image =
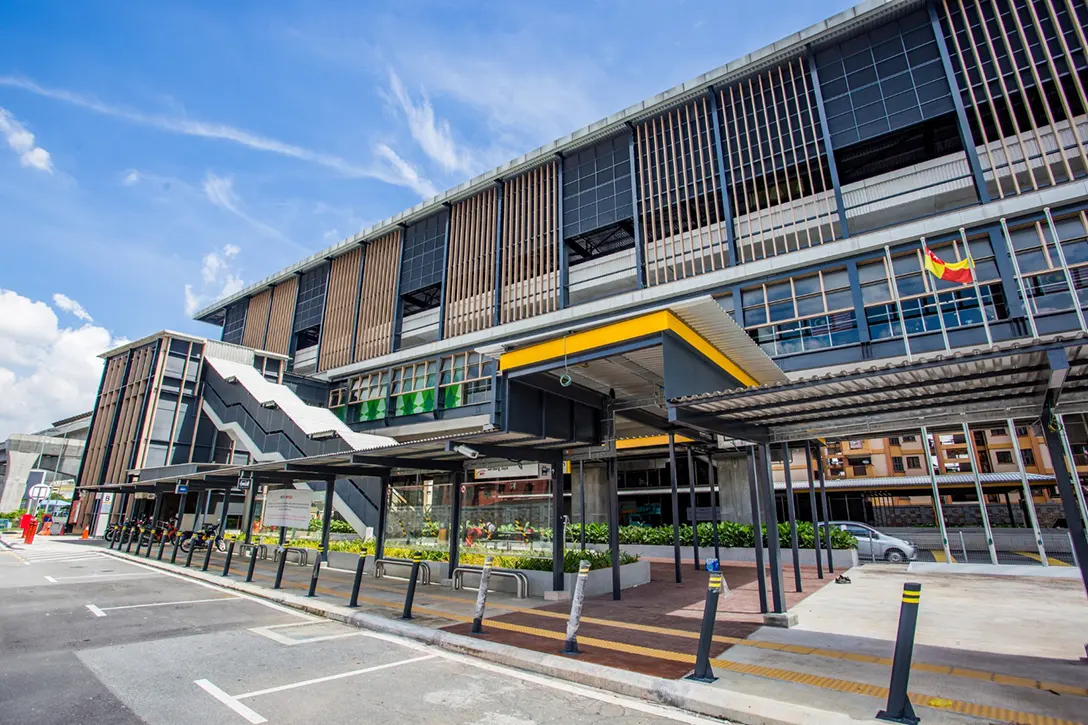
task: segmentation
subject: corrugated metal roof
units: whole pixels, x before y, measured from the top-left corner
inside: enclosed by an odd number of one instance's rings
[[[1047,351],[1065,349],[1070,365],[1057,412],[1079,412],[1088,408],[1088,333],[1074,333],[1027,341],[997,343],[994,347],[919,355],[912,361],[900,360],[743,389],[719,391],[670,401],[672,407],[709,415],[721,421],[767,426],[774,441],[824,437],[840,438],[930,426],[981,422],[1039,415],[1050,376]]]
[[[746,372],[762,386],[788,382],[789,378],[767,354],[753,341],[751,337],[714,298],[708,296],[673,304],[668,308],[681,320]]]

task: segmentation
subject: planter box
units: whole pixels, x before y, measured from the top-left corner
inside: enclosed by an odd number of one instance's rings
[[[621,545],[620,549],[625,552],[643,557],[672,559],[674,555],[673,546],[651,545]],[[724,564],[731,561],[755,563],[755,548],[742,548],[720,547],[720,559]],[[844,570],[857,565],[858,561],[856,549],[835,549],[832,558],[835,568]],[[801,566],[816,566],[815,550],[802,548],[799,552]],[[700,546],[699,551],[700,562],[705,562],[706,558],[714,556],[714,547]],[[681,547],[681,556],[683,561],[692,562],[692,546]],[[783,564],[792,564],[792,550],[788,547],[782,547]],[[587,544],[587,548],[603,551],[609,548],[605,544]],[[826,551],[821,550],[821,555],[826,562]],[[763,561],[767,562],[767,556],[765,552]]]

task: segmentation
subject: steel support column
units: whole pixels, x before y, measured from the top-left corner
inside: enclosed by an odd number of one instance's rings
[[[632,124],[628,123],[629,139],[629,163],[632,199],[635,260],[638,288],[644,288],[646,284],[646,278],[644,260],[644,252],[641,235],[641,219],[639,205],[639,195],[637,185],[637,166],[635,158],[635,132]]]
[[[564,547],[563,524],[563,506],[564,502],[562,460],[553,460],[551,477],[552,491],[552,559],[553,587],[554,591],[562,591],[564,587]]]
[[[818,579],[824,579],[823,566],[821,555],[821,546],[815,489],[815,478],[813,474],[813,462],[810,442],[806,440],[805,445],[806,473],[806,480],[808,484],[809,503],[814,537],[813,537]]]
[[[255,514],[256,502],[258,483],[256,476],[251,476],[251,482],[249,488],[246,492],[245,503],[244,528],[244,543],[248,544],[252,544],[252,532]]]
[[[671,432],[668,435],[668,446],[670,473],[672,517],[675,577],[676,583],[682,583],[680,542],[679,529],[679,507],[675,447],[675,434]]]
[[[389,475],[387,473],[380,476],[380,493],[378,517],[378,525],[376,534],[375,549],[375,559],[383,558],[384,554],[384,548],[387,513],[389,502]]]
[[[840,224],[840,236],[845,239],[849,237],[848,225],[845,207],[829,130],[819,77],[813,54],[811,50],[807,54],[808,66],[818,113],[825,154],[828,162],[828,170],[831,178]]]
[[[941,534],[943,548],[946,562],[950,564],[953,560],[949,544],[942,504],[940,498],[939,490],[930,452],[928,429],[923,425],[921,430],[923,449],[927,470],[930,480],[936,520]]]
[[[619,525],[620,521],[618,487],[618,466],[615,457],[608,459],[607,466],[607,472],[609,483],[609,507],[608,511],[609,545],[612,564],[612,588],[613,600],[617,601],[621,599],[621,577],[620,568]]]
[[[989,519],[987,503],[978,471],[979,465],[979,460],[975,444],[968,426],[965,422],[962,426],[968,451],[971,461],[971,470],[979,503],[991,564],[998,565],[997,554],[993,539],[992,531]]]
[[[464,479],[464,472],[453,472],[452,476],[450,537],[449,544],[449,557],[448,576],[452,579],[454,570],[459,566],[459,551],[461,523],[461,489]]]
[[[689,495],[691,511],[691,522],[693,538],[693,548],[694,570],[698,571],[700,568],[698,531],[697,532],[698,519],[695,488],[695,468],[690,444],[686,446],[686,452],[689,483]]]
[[[762,532],[762,521],[756,457],[756,450],[754,446],[749,446],[747,452],[748,474],[752,513],[752,522],[754,538],[753,542],[761,613],[767,613],[768,609],[766,585],[766,574],[764,562]]]
[[[328,562],[328,553],[331,518],[333,511],[333,501],[335,494],[335,479],[331,478],[326,480],[325,497],[323,507],[321,541],[321,552],[319,555],[327,565]]]
[[[831,540],[830,526],[829,522],[831,517],[827,496],[825,478],[822,446],[817,443],[817,468],[820,486],[820,495],[824,517],[824,530],[825,544],[827,559],[827,569],[829,574],[834,574],[833,552]]]
[[[796,592],[803,592],[800,566],[799,547],[793,486],[792,483],[791,456],[788,442],[782,444],[788,517],[790,532],[795,584]]]
[[[1042,416],[1044,434],[1064,512],[1076,562],[1080,570],[1082,580],[1088,593],[1088,542],[1073,485],[1080,486],[1079,480],[1074,483],[1067,465],[1058,425],[1047,405]]]
[[[707,457],[708,475],[710,486],[711,505],[712,509],[713,542],[715,557],[720,563],[720,537],[719,530],[720,508],[718,493],[717,473],[712,456],[708,453]]]
[[[765,498],[765,507],[768,555],[770,568],[772,611],[776,613],[785,613],[786,609],[778,525],[777,509],[771,467],[769,444],[758,444],[757,449],[758,460],[757,471],[761,490]]]

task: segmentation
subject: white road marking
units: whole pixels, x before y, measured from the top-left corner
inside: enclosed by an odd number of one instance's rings
[[[195,680],[195,685],[197,685],[221,702],[251,723],[255,725],[267,722],[267,719],[228,694],[216,686],[206,679]]]
[[[80,580],[111,579],[125,577],[140,577],[145,578],[150,575],[142,573],[100,573],[98,574],[93,574],[73,576],[52,577],[46,576],[45,578],[49,580],[53,583],[58,583],[59,580],[69,581]]]
[[[436,658],[438,654],[431,654],[423,656],[416,657],[389,663],[303,681],[241,694],[233,698],[239,700],[282,691],[359,675],[390,668]]]
[[[103,607],[101,611],[109,611],[151,607],[191,604],[222,601],[240,600],[242,597],[231,596],[226,597],[222,597],[203,599],[186,600],[165,602],[138,604],[130,605]]]
[[[97,617],[103,617],[107,616],[104,611],[92,604],[86,604],[87,609]]]
[[[178,579],[185,582],[197,585],[254,602],[275,610],[298,618],[305,621],[302,623],[324,621],[324,618],[303,613],[297,610],[234,590],[225,588],[199,579],[189,577],[156,567],[133,561],[124,557],[112,556],[116,560],[166,576]]]
[[[51,576],[45,576],[44,578],[49,582],[54,584],[58,583],[57,579]]]
[[[259,627],[255,628],[251,628],[247,631],[263,636],[283,645],[291,646],[361,636],[366,636],[366,633],[358,631],[331,635],[324,635],[300,639],[295,639],[285,636],[274,631],[271,631],[272,627]]]

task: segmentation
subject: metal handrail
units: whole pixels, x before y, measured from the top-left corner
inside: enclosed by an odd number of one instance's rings
[[[514,570],[495,568],[491,568],[491,576],[505,577],[514,579],[517,585],[517,599],[525,599],[528,595],[528,579],[524,573]],[[469,565],[455,567],[452,575],[453,579],[453,589],[458,590],[463,589],[463,578],[466,573],[482,574],[484,567]]]
[[[385,567],[390,564],[406,566],[410,567],[414,564],[411,560],[395,558],[383,558],[375,560],[375,579],[380,578],[385,575]],[[420,573],[420,583],[424,585],[429,585],[431,581],[431,572],[429,562],[421,561],[419,569]]]

